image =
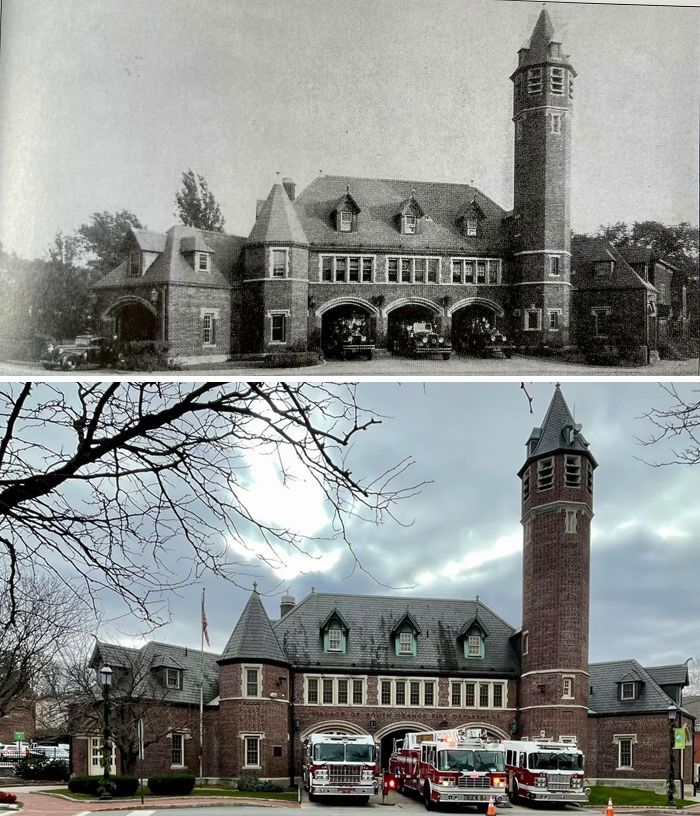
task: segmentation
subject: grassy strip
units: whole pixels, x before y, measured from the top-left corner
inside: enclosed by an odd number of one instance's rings
[[[588,804],[592,806],[606,806],[610,797],[614,806],[663,806],[667,804],[667,795],[634,788],[602,786],[592,786]],[[676,799],[677,807],[683,807],[698,803],[691,800],[684,800]]]
[[[173,795],[172,797],[160,795],[156,798],[176,798],[185,800],[189,799],[207,797],[220,797],[225,798],[229,797],[246,798],[273,799],[288,801],[297,801],[297,790],[293,789],[281,792],[247,791],[240,791],[236,789],[210,787],[196,787],[190,794],[179,796]],[[47,792],[48,795],[57,794],[78,801],[97,801],[96,796],[89,794],[71,792],[67,787]],[[140,800],[140,792],[132,796],[118,798],[130,801]],[[145,787],[144,792],[144,799],[153,799],[154,795]]]

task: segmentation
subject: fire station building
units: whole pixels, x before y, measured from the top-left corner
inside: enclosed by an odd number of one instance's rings
[[[583,240],[572,248],[570,226],[570,176],[576,72],[558,40],[546,9],[542,11],[528,42],[518,51],[513,83],[514,161],[514,209],[507,211],[471,184],[320,175],[298,195],[292,179],[278,179],[265,200],[259,200],[254,224],[247,238],[175,225],[164,234],[133,229],[124,246],[124,262],[94,285],[106,330],[124,340],[164,340],[174,355],[186,362],[220,362],[235,354],[326,348],[337,320],[360,318],[377,347],[390,346],[401,326],[417,321],[430,322],[459,349],[468,344],[469,332],[484,319],[522,350],[584,348],[592,342],[611,345],[643,363],[656,354],[658,305],[670,304],[670,286],[661,297],[645,267],[634,267],[607,242]]]
[[[593,665],[588,661],[590,530],[593,517],[596,459],[557,386],[542,425],[532,430],[519,476],[522,495],[523,554],[523,601],[521,626],[512,625],[478,599],[364,596],[312,592],[299,601],[286,594],[278,610],[268,610],[254,588],[221,655],[205,653],[203,771],[206,777],[235,778],[246,775],[285,780],[300,774],[302,740],[315,731],[372,735],[380,746],[384,768],[394,740],[412,731],[463,727],[484,729],[495,739],[544,737],[577,742],[586,755],[586,774],[589,780],[663,787],[669,770],[669,707],[677,708],[675,725],[688,731],[688,748],[677,751],[676,766],[686,782],[691,782],[693,717],[683,706],[683,688],[688,685],[687,665],[644,666],[631,657]],[[198,708],[200,652],[154,642],[137,651],[99,642],[92,661],[96,669],[107,662],[126,683],[137,662],[150,678],[151,694],[160,701],[160,725],[147,722],[153,740],[146,752],[146,771],[199,768]],[[73,772],[101,774],[100,737],[86,733],[74,738]]]

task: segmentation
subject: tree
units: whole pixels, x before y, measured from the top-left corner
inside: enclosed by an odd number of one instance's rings
[[[38,679],[53,663],[62,649],[80,630],[84,610],[73,593],[56,580],[29,577],[14,581],[14,598],[5,593],[0,593],[0,718],[14,709],[34,691],[34,685]],[[12,578],[6,571],[3,575],[5,583]],[[9,571],[14,567],[10,561]]]
[[[344,458],[357,437],[380,422],[377,416],[359,405],[353,385],[313,383],[146,383],[112,382],[56,384],[6,383],[0,393],[0,546],[11,569],[2,579],[10,621],[19,613],[17,586],[23,575],[52,574],[96,608],[99,593],[111,593],[145,621],[162,621],[165,591],[187,585],[206,569],[247,587],[256,565],[280,565],[291,551],[308,552],[311,536],[255,515],[251,509],[251,468],[265,457],[273,463],[280,481],[288,485],[301,478],[316,486],[329,520],[327,536],[313,538],[313,547],[334,538],[348,546],[357,568],[364,569],[354,550],[347,528],[359,518],[379,523],[393,516],[398,501],[415,495],[420,486],[399,484],[411,462],[406,458],[375,476],[354,476]]]
[[[195,176],[193,170],[189,169],[182,176],[182,188],[176,194],[176,200],[178,211],[175,215],[179,217],[184,225],[217,232],[223,232],[224,220],[221,214],[219,206],[210,190],[204,177],[200,175]]]
[[[643,416],[656,428],[648,438],[640,441],[643,445],[650,446],[664,441],[670,441],[673,446],[670,458],[652,463],[656,467],[674,464],[693,465],[700,465],[700,388],[692,388],[687,395],[683,395],[676,385],[661,384],[661,388],[672,400],[671,406],[661,408],[653,408]],[[676,447],[677,442],[681,447]]]
[[[94,319],[89,274],[81,265],[83,248],[79,237],[58,232],[47,252],[48,260],[44,275],[36,280],[33,295],[32,312],[36,321],[36,332],[59,339],[72,337],[89,329]]]
[[[122,210],[113,214],[107,211],[93,213],[88,223],[82,224],[77,231],[77,235],[82,244],[82,249],[91,255],[87,261],[87,267],[98,276],[102,276],[119,265],[123,259],[123,252],[122,247],[131,227],[142,228],[142,224],[136,215],[127,210]]]

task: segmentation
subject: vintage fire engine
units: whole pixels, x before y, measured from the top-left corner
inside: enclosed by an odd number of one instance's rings
[[[366,802],[378,790],[377,761],[377,750],[373,738],[367,735],[313,733],[304,741],[303,768],[303,784],[312,802],[318,796],[338,796],[343,795],[361,798]]]
[[[503,745],[506,751],[506,765],[508,784],[508,795],[513,802],[520,798],[531,800],[567,803],[587,803],[590,789],[584,786],[584,757],[582,751],[574,744],[542,739],[520,741],[504,741]]]
[[[413,792],[422,797],[428,811],[441,803],[472,804],[485,813],[492,796],[495,804],[502,804],[506,797],[506,780],[504,751],[501,743],[488,741],[486,734],[479,729],[467,729],[463,728],[419,733],[408,733],[403,741],[396,741],[389,765],[389,771],[396,776],[399,790]]]

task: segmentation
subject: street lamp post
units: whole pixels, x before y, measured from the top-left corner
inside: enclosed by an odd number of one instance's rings
[[[674,755],[674,728],[678,710],[675,705],[671,704],[668,708],[669,736],[669,761],[668,786],[668,798],[667,805],[670,807],[675,807],[675,801],[674,796],[675,792]]]
[[[105,800],[112,799],[110,776],[110,768],[112,757],[111,732],[109,726],[109,693],[112,682],[113,670],[107,665],[101,668],[99,672],[103,693],[103,716],[104,720],[103,735],[103,769],[102,790],[100,794],[100,799]]]

